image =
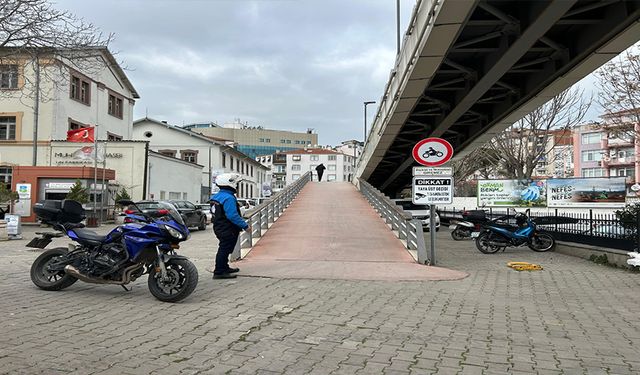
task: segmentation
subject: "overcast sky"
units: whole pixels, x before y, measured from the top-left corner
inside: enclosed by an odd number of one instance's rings
[[[177,125],[213,121],[220,124],[239,118],[251,125],[277,129],[303,131],[314,127],[322,144],[335,144],[344,140],[363,137],[363,100],[379,101],[395,59],[396,44],[395,1],[389,0],[139,0],[117,1],[53,0],[58,8],[68,10],[94,23],[105,32],[115,32],[116,39],[111,48],[130,69],[127,74],[142,98],[135,104],[135,118],[144,117],[147,110],[150,117]],[[402,28],[404,32],[415,0],[401,0]],[[369,105],[370,123],[376,108]]]

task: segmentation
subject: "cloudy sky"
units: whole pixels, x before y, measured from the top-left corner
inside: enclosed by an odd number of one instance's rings
[[[150,117],[178,125],[194,122],[231,122],[235,119],[270,128],[302,131],[314,127],[322,144],[335,144],[346,139],[363,138],[363,100],[379,100],[395,58],[396,44],[395,1],[389,0],[139,0],[54,0],[56,7],[68,10],[100,27],[105,32],[115,32],[116,39],[111,48],[130,70],[126,73],[142,97],[135,105],[135,118],[143,117],[147,111]],[[415,0],[401,0],[402,31],[406,26]],[[376,110],[369,105],[369,115]]]

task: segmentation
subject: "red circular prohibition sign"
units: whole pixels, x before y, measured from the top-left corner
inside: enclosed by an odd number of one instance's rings
[[[420,141],[415,145],[412,151],[413,158],[421,165],[433,167],[442,165],[451,159],[453,155],[453,148],[451,144],[447,141],[443,139],[439,138],[431,137],[433,138],[427,138]],[[421,147],[428,143],[435,143],[445,147],[445,151],[442,156],[434,155],[432,157],[432,161],[427,160],[427,158],[423,158],[419,151]]]

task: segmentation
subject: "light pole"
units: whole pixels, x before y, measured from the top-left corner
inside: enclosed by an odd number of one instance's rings
[[[364,141],[366,144],[367,130],[367,105],[377,103],[374,101],[366,101],[362,104],[364,104]]]

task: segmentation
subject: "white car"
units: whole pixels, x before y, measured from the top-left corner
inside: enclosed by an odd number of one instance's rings
[[[210,204],[206,203],[202,203],[200,204],[196,204],[196,206],[200,208],[203,213],[205,214],[207,223],[212,223],[212,216]]]
[[[408,212],[412,214],[413,218],[418,219],[422,222],[423,226],[426,230],[430,230],[430,210],[428,206],[422,205],[417,205],[413,204],[412,200],[410,199],[392,199],[392,201],[403,208],[403,210]],[[435,221],[436,231],[439,231],[440,227],[440,219],[439,215],[435,212]]]

